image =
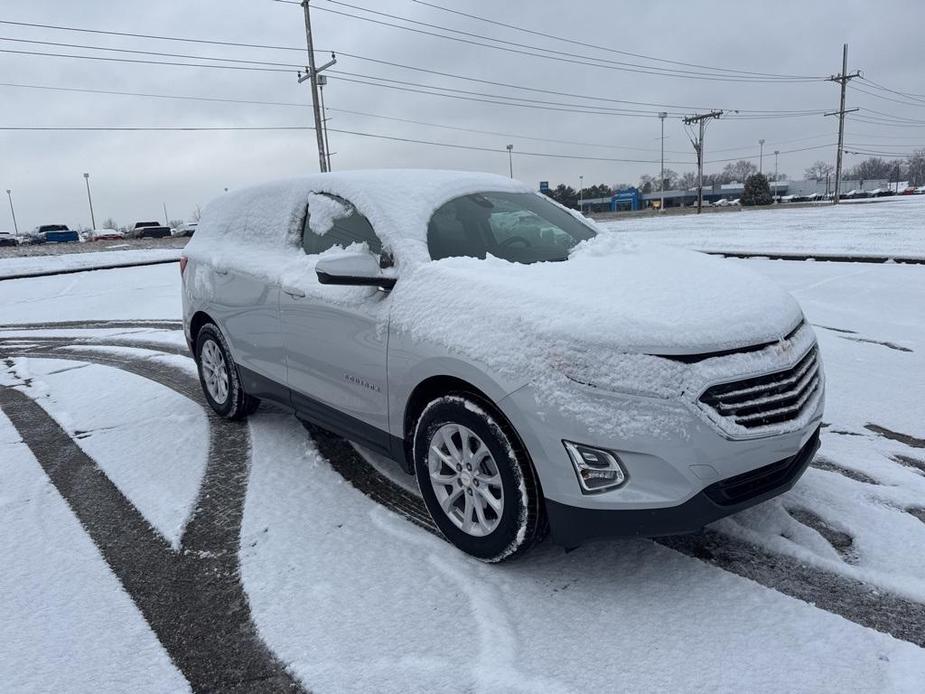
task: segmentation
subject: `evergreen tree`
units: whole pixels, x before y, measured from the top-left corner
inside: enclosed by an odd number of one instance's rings
[[[750,176],[746,179],[743,193],[741,197],[741,205],[746,206],[753,206],[768,205],[772,204],[773,199],[767,177],[759,173]]]

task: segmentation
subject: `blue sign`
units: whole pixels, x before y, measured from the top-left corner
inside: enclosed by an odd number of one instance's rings
[[[542,193],[547,193],[549,189],[549,182],[547,181],[540,181],[539,186],[539,191]]]

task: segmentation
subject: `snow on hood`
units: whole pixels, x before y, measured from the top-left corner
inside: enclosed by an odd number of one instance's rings
[[[522,265],[499,259],[449,258],[423,265],[409,278],[402,277],[396,289],[396,319],[410,329],[434,336],[449,347],[465,341],[462,333],[478,325],[480,333],[515,333],[529,339],[563,340],[631,353],[669,354],[696,354],[744,347],[780,340],[798,324],[803,314],[795,300],[773,283],[743,267],[698,253],[654,246],[624,246],[617,251],[606,237],[577,248],[568,261]],[[453,321],[439,320],[452,315]],[[446,326],[435,330],[433,324]]]

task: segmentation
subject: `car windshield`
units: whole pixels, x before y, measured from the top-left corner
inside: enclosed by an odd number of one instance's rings
[[[485,192],[463,196],[446,203],[433,214],[428,227],[428,247],[432,259],[460,256],[484,258],[489,254],[512,262],[525,263],[566,260],[570,249],[581,241],[589,239],[597,235],[593,229],[542,196],[532,193]]]

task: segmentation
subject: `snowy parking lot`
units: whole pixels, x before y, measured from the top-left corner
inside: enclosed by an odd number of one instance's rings
[[[764,273],[798,298],[818,337],[827,373],[827,405],[820,454],[793,491],[688,537],[589,543],[570,553],[550,544],[511,565],[482,565],[455,550],[432,533],[410,477],[279,411],[263,408],[244,425],[219,421],[206,406],[182,335],[177,267],[164,265],[0,282],[0,542],[5,562],[0,577],[0,680],[7,691],[144,692],[264,690],[429,692],[734,691],[920,691],[925,680],[925,332],[925,268],[918,265],[729,260]]]
[[[844,203],[836,207],[829,205],[789,207],[785,204],[771,208],[742,208],[734,212],[675,215],[659,217],[637,217],[629,215],[601,223],[606,229],[625,233],[626,237],[709,252],[723,252],[759,254],[785,253],[823,254],[841,256],[874,256],[925,259],[922,237],[925,196],[918,195],[866,200]]]

